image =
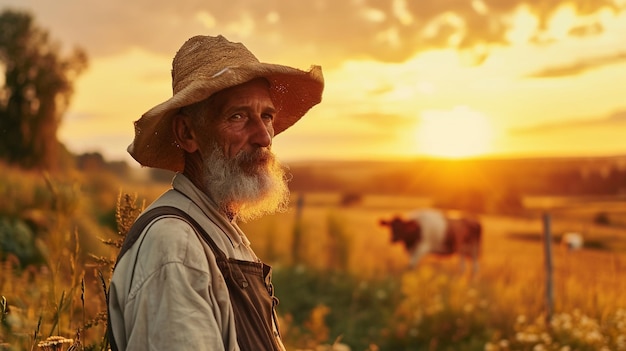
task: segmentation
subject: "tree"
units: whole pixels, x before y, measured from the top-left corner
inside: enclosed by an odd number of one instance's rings
[[[78,76],[87,66],[87,55],[80,49],[75,49],[65,58],[61,57],[58,45],[50,40],[48,32],[38,27],[29,13],[10,10],[6,10],[0,14],[0,65],[6,70],[4,84],[0,89],[0,158],[12,164],[16,164],[26,168],[36,168],[51,169],[55,168],[61,147],[56,135],[61,119],[69,104],[73,91],[73,83]]]

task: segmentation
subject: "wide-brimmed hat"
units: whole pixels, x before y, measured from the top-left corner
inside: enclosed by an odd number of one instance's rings
[[[222,36],[195,36],[186,41],[175,55],[172,66],[172,78],[173,96],[145,113],[135,123],[135,138],[128,148],[129,154],[143,166],[165,169],[178,172],[184,169],[184,151],[178,147],[172,128],[172,117],[183,107],[203,100],[221,90],[241,84],[260,77],[266,78],[270,84],[270,96],[277,110],[273,123],[275,136],[294,124],[312,107],[321,101],[324,84],[321,67],[313,66],[307,71],[281,65],[260,62],[243,44],[231,42]]]

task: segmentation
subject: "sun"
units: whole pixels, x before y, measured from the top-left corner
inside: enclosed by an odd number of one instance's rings
[[[436,157],[451,158],[463,158],[483,155],[491,151],[491,144],[493,136],[493,129],[486,116],[465,106],[458,106],[451,110],[429,110],[422,113],[421,120],[416,132],[416,148],[418,153]]]

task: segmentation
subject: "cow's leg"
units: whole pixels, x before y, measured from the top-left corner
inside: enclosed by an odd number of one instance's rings
[[[467,258],[465,254],[459,254],[459,266],[460,272],[462,275],[465,271],[465,262]]]
[[[409,266],[411,269],[415,268],[421,259],[429,250],[425,245],[420,245],[415,249],[413,254],[410,259]]]
[[[478,255],[479,257],[478,250],[479,250],[478,245],[473,245],[472,250],[472,275],[475,276],[478,272],[479,268]]]

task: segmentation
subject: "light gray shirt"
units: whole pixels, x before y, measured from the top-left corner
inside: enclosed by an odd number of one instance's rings
[[[119,350],[238,350],[234,317],[227,287],[210,248],[186,221],[176,216],[167,216],[156,219],[149,224],[135,243],[124,255],[117,265],[111,280],[109,302],[111,325]],[[183,174],[177,174],[173,180],[173,187],[162,195],[145,210],[159,206],[174,206],[190,214],[206,231],[227,257],[250,261],[260,261],[250,247],[250,242],[238,226],[218,211],[215,203],[197,188]],[[279,338],[278,343],[284,348]]]

